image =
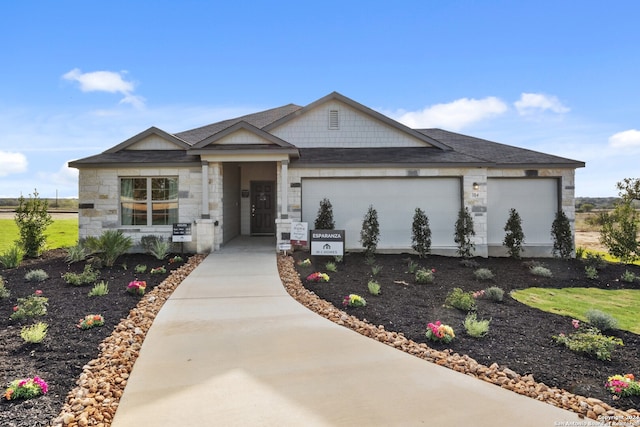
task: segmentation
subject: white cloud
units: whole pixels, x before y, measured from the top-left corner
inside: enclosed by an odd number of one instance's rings
[[[125,80],[123,76],[126,72],[99,71],[82,73],[80,69],[76,68],[61,76],[66,80],[79,82],[80,86],[80,90],[84,92],[98,92],[119,93],[125,96],[120,102],[130,104],[137,108],[142,108],[144,105],[144,98],[133,94],[135,87],[134,83]]]
[[[503,114],[508,110],[507,106],[501,99],[494,97],[488,97],[483,99],[476,99],[462,98],[446,104],[437,104],[418,111],[412,112],[400,111],[392,115],[400,122],[412,128],[431,128],[435,127],[450,130],[457,130],[474,123]]]
[[[547,110],[559,114],[568,112],[571,110],[562,104],[558,98],[554,96],[536,93],[522,93],[520,99],[514,103],[515,106],[520,115],[528,115],[537,113],[541,113]]]
[[[0,151],[0,177],[7,176],[11,174],[26,172],[28,163],[25,154],[15,152]]]
[[[631,129],[629,130],[617,133],[609,137],[608,141],[610,146],[614,148],[631,148],[640,147],[640,131],[635,129]]]

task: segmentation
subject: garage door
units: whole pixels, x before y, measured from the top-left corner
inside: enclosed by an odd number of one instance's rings
[[[432,235],[432,248],[455,246],[453,239],[455,223],[461,202],[460,178],[304,178],[302,182],[302,218],[312,229],[317,215],[320,201],[324,198],[328,198],[332,204],[336,229],[346,229],[346,247],[350,249],[361,248],[359,240],[363,219],[370,204],[377,210],[380,227],[380,236],[379,249],[403,249],[407,250],[411,248],[411,230],[414,212],[416,207],[423,209],[429,218]]]
[[[504,227],[508,219],[511,208],[515,208],[522,219],[522,226],[525,237],[525,245],[547,245],[553,242],[550,232],[558,207],[558,180],[554,178],[527,179],[501,179],[496,178],[487,180],[488,202],[487,214],[488,220],[488,245],[501,245],[505,235]]]

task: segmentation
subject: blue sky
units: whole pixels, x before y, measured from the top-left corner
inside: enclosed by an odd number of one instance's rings
[[[640,6],[638,1],[447,1],[271,1],[206,2],[202,1],[19,1],[0,2],[0,43],[2,54],[0,88],[0,197],[28,196],[36,188],[42,197],[77,197],[77,171],[67,167],[65,162],[101,152],[152,126],[174,133],[239,115],[292,103],[305,105],[335,90],[414,128],[436,127],[587,162],[587,167],[576,172],[576,196],[616,196],[615,184],[625,177],[639,177],[640,135],[640,35],[637,22]]]

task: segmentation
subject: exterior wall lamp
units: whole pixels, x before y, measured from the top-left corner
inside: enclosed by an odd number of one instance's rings
[[[472,184],[473,190],[477,191],[479,188],[479,184],[476,182],[475,182]]]

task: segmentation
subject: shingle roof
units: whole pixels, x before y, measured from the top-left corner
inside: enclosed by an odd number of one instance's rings
[[[569,167],[577,168],[586,166],[584,162],[561,157],[531,150],[512,146],[494,142],[483,139],[460,134],[439,129],[417,129],[417,131],[435,139],[449,146],[454,150],[459,153],[474,157],[485,162],[500,166],[547,165]]]
[[[201,127],[174,134],[177,137],[193,145],[233,125],[242,121],[246,122],[260,129],[302,108],[303,107],[292,104],[289,104],[284,106],[271,109],[215,123]]]
[[[187,151],[181,150],[126,150],[114,153],[103,153],[78,160],[69,162],[70,167],[97,165],[108,165],[133,164],[158,165],[169,164],[173,165],[196,164],[201,164],[200,156],[188,154]]]

